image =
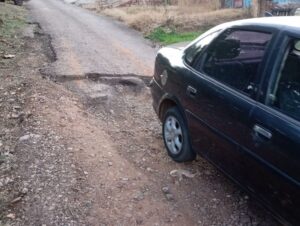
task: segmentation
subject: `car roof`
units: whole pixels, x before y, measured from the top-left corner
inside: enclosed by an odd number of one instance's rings
[[[300,29],[300,16],[282,16],[278,17],[277,16],[273,17],[269,17],[257,18],[240,20],[231,22],[224,24],[226,27],[233,26],[258,26],[262,26],[279,29],[282,29],[283,27],[296,29]]]

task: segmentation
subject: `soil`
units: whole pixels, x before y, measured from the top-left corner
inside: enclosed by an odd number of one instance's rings
[[[42,69],[55,62],[57,58],[51,46],[51,39],[37,26],[33,25],[33,35],[25,35],[21,38],[23,42],[15,58],[9,59],[5,67],[1,67],[0,102],[0,211],[0,225],[163,225],[279,225],[272,217],[253,200],[207,162],[199,157],[191,163],[179,164],[172,161],[167,155],[161,138],[161,125],[152,108],[150,92],[148,87],[149,77],[127,74],[123,75],[109,74],[87,74],[79,77],[75,75],[57,79],[48,77]]]

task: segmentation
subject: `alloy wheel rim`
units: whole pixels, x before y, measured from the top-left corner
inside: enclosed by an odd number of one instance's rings
[[[178,154],[182,150],[183,144],[183,140],[182,129],[179,122],[178,121],[174,116],[168,116],[166,120],[165,119],[164,132],[164,136],[165,142],[169,150],[172,154]]]

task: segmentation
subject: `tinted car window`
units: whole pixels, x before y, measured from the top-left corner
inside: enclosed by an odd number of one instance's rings
[[[218,37],[207,50],[204,59],[198,61],[195,67],[202,71],[206,74],[232,87],[245,92],[248,93],[253,90],[253,83],[264,56],[267,47],[272,35],[269,33],[255,31],[237,30],[227,30]]]
[[[275,87],[275,96],[273,106],[277,108],[284,113],[300,121],[300,50],[299,46],[300,40],[292,40],[286,53],[286,56],[282,63],[281,69],[279,74],[277,83]]]

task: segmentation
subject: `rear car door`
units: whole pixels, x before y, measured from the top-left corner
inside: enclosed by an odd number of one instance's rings
[[[270,76],[266,78],[261,103],[258,104],[251,116],[251,126],[252,130],[246,135],[246,149],[247,183],[248,189],[252,191],[270,207],[294,225],[298,225],[300,221],[300,35],[286,33],[281,36],[280,44],[284,43],[281,48],[276,49],[274,55],[278,56],[277,58],[269,69]]]
[[[198,54],[188,66],[190,73],[186,87],[186,93],[187,99],[185,103],[187,116],[191,139],[192,146],[219,168],[239,183],[243,183],[245,176],[245,166],[243,160],[243,152],[240,146],[244,141],[245,136],[249,131],[249,116],[256,103],[254,99],[261,65],[264,60],[265,53],[273,34],[264,31],[236,28],[226,30],[212,42],[208,48]]]

